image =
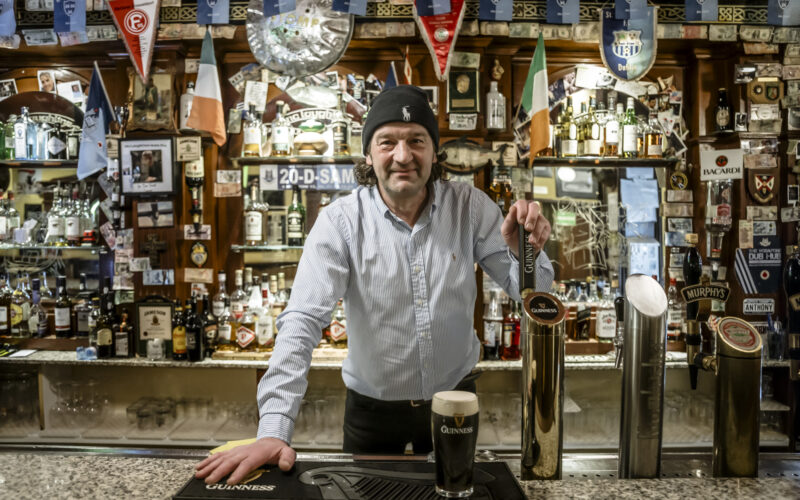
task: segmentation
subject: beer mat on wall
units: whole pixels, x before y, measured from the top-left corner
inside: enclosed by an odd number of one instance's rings
[[[214,485],[207,485],[201,480],[194,478],[188,481],[172,499],[180,500],[221,499],[269,499],[298,500],[305,499],[390,500],[441,499],[435,491],[435,464],[426,462],[370,462],[297,462],[291,472],[285,473],[275,466],[263,467],[251,473],[240,485],[229,486],[221,482]],[[493,500],[510,500],[527,498],[505,462],[482,462],[474,464],[473,484],[474,492],[470,499]]]

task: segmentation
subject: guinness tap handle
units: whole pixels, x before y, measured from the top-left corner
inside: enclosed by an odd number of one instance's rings
[[[519,278],[520,294],[523,299],[527,293],[536,291],[536,258],[537,256],[532,244],[529,241],[530,232],[526,231],[523,224],[519,224],[519,258],[520,262],[519,271],[520,273]]]

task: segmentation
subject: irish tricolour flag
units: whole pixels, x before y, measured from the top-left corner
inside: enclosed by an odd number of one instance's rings
[[[219,80],[213,46],[213,40],[209,29],[207,30],[202,47],[195,92],[190,115],[187,121],[188,126],[197,130],[202,130],[210,132],[216,144],[222,146],[226,141],[226,133]]]
[[[531,118],[530,133],[530,162],[532,163],[535,155],[549,146],[550,142],[549,110],[548,99],[548,83],[543,35],[540,33],[523,91],[522,98],[522,105]]]

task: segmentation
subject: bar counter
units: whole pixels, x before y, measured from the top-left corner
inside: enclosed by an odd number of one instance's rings
[[[170,499],[193,474],[194,466],[205,454],[202,450],[186,451],[183,456],[171,450],[168,456],[155,456],[153,451],[128,451],[124,457],[114,450],[99,449],[90,453],[25,451],[0,451],[0,498],[13,498],[17,500],[38,500],[42,498],[87,498]],[[654,498],[671,499],[702,498],[706,499],[757,498],[769,498],[773,500],[797,497],[800,490],[800,479],[796,466],[781,477],[762,477],[767,474],[764,470],[759,479],[714,479],[697,470],[700,477],[663,478],[658,480],[618,480],[610,478],[591,478],[595,474],[580,474],[575,467],[581,460],[579,455],[565,454],[565,481],[520,481],[528,498]],[[347,460],[349,455],[317,454],[301,454],[298,460]],[[507,460],[510,468],[516,473],[519,467],[518,457],[502,454],[499,459]],[[665,463],[673,458],[676,462],[681,457],[665,458]],[[788,461],[797,464],[797,457]]]

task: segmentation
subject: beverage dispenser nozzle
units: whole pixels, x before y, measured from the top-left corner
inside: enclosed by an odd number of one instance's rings
[[[616,354],[615,367],[619,368],[622,360],[624,345],[623,339],[624,337],[624,316],[625,300],[624,296],[618,296],[614,302],[614,306],[617,320],[616,331],[614,339],[614,343]]]

